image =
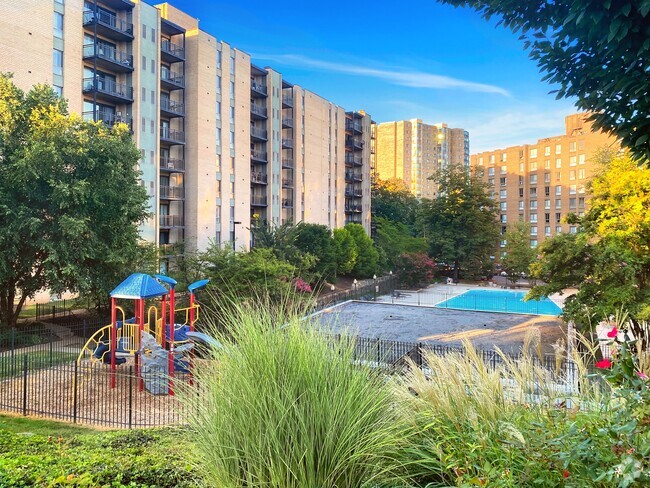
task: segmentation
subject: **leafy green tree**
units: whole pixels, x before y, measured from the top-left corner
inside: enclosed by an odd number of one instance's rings
[[[319,280],[328,279],[336,275],[336,250],[330,229],[325,225],[302,223],[297,229],[295,242],[296,246],[302,253],[316,257],[316,263],[313,269]]]
[[[397,258],[396,263],[396,270],[397,278],[401,284],[409,288],[415,288],[431,284],[435,276],[436,268],[435,262],[424,253],[404,253]]]
[[[350,274],[354,268],[358,254],[358,250],[355,241],[349,231],[345,228],[341,228],[333,230],[333,242],[335,250],[336,272],[336,276]]]
[[[352,223],[348,223],[345,227],[352,237],[356,245],[357,251],[357,257],[351,274],[363,278],[371,277],[376,273],[379,256],[378,252],[373,246],[373,241],[366,233],[364,228],[360,224]]]
[[[497,221],[497,208],[493,199],[489,197],[487,187],[480,178],[467,172],[462,166],[452,166],[439,172],[431,178],[440,186],[437,199],[423,202],[422,217],[428,237],[430,254],[436,261],[453,265],[453,277],[457,282],[461,267],[467,268],[471,273],[472,269],[480,274],[494,251],[499,238],[499,227]]]
[[[404,253],[426,253],[428,249],[428,244],[426,239],[422,237],[414,237],[407,226],[401,222],[393,221],[383,217],[375,217],[374,222],[376,227],[375,232],[375,244],[378,248],[382,249],[386,256],[384,265],[390,269],[395,269],[399,256]]]
[[[580,228],[576,234],[565,235],[561,234],[543,242],[539,249],[541,258],[531,266],[531,271],[545,283],[531,289],[531,296],[537,297],[561,292],[568,288],[578,288],[577,293],[568,300],[564,310],[566,316],[583,324],[590,324],[626,309],[633,324],[650,319],[650,169],[639,168],[629,156],[615,158],[594,177],[588,188],[591,195],[590,208],[583,218],[569,216],[569,221]]]
[[[14,326],[25,300],[41,289],[48,288],[55,292],[69,291],[96,294],[103,292],[109,279],[115,285],[138,254],[138,225],[148,216],[146,191],[139,183],[139,174],[135,168],[141,156],[127,127],[121,123],[110,129],[99,123],[84,122],[77,116],[67,114],[66,104],[47,86],[36,86],[26,94],[15,86],[8,75],[0,75],[0,322]]]
[[[508,230],[504,236],[506,242],[505,249],[506,255],[502,260],[503,266],[508,275],[508,279],[514,284],[518,281],[523,274],[528,274],[530,265],[534,262],[537,254],[536,250],[530,247],[530,231],[531,227],[529,223],[519,221],[510,225]]]
[[[417,227],[417,217],[420,206],[419,200],[410,192],[408,188],[402,180],[395,179],[385,180],[378,179],[373,183],[372,194],[372,212],[373,220],[381,218],[400,223],[406,226],[411,233],[415,234]]]
[[[472,7],[487,19],[498,18],[498,23],[519,34],[531,58],[546,75],[543,79],[558,85],[557,98],[577,98],[576,107],[590,112],[596,127],[621,138],[625,146],[645,165],[650,159],[650,107],[648,70],[650,70],[650,43],[648,29],[650,22],[650,0],[560,0],[556,1],[538,0],[439,0],[450,5]]]
[[[255,219],[251,228],[255,248],[264,248],[271,249],[276,256],[280,259],[288,262],[302,271],[307,272],[311,271],[314,267],[317,260],[315,256],[300,250],[297,244],[298,236],[304,224],[300,222],[296,224],[290,222],[286,222],[278,226]]]

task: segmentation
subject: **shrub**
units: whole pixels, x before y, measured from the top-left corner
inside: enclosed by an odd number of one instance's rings
[[[366,367],[353,365],[353,345],[345,339],[335,345],[303,322],[295,312],[285,313],[283,308],[264,303],[253,307],[229,307],[224,321],[228,334],[213,331],[225,347],[211,351],[216,361],[197,372],[198,383],[202,386],[201,405],[189,419],[196,444],[193,454],[195,466],[201,471],[208,486],[223,488],[247,487],[290,488],[358,488],[370,481],[384,479],[390,470],[385,462],[395,443],[399,432],[389,390],[378,376]]]
[[[356,245],[357,251],[357,257],[351,273],[362,278],[367,278],[372,276],[376,272],[379,258],[379,253],[373,246],[373,241],[367,234],[364,228],[360,224],[352,223],[348,223],[345,227],[352,237]]]

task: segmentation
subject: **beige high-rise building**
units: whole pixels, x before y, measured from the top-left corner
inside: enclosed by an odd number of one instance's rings
[[[529,144],[479,153],[471,156],[471,166],[480,172],[490,188],[492,197],[499,202],[501,231],[504,235],[510,223],[521,221],[529,222],[531,226],[530,244],[534,248],[545,239],[561,232],[577,232],[576,226],[567,224],[565,219],[569,212],[582,216],[589,205],[585,187],[595,168],[592,157],[599,148],[620,148],[616,139],[592,128],[585,114],[573,114],[565,118],[566,134],[537,140],[537,144]],[[507,243],[502,239],[501,248]]]
[[[251,245],[250,226],[254,217],[277,225],[287,221],[316,223],[335,228],[357,221],[370,231],[370,117],[365,113],[348,111],[299,86],[286,82],[280,73],[270,68],[259,68],[251,64],[250,56],[200,29],[198,20],[166,3],[154,6],[139,0],[24,0],[0,4],[0,71],[13,73],[16,84],[26,90],[36,83],[48,83],[69,102],[69,110],[110,126],[119,122],[128,124],[142,155],[140,166],[142,182],[149,194],[152,217],[141,229],[142,238],[159,244],[172,255],[180,250],[205,250],[211,241],[246,249]]]
[[[423,123],[420,119],[407,120],[381,123],[376,126],[376,137],[375,176],[384,180],[396,178],[402,180],[417,198],[434,198],[436,194],[436,185],[429,177],[452,164],[457,164],[469,168],[469,133],[462,129],[451,129],[444,123],[432,125]]]

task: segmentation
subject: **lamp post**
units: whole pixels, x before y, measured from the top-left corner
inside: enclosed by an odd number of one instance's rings
[[[236,249],[236,225],[240,225],[243,223],[240,221],[233,221],[233,237],[232,248],[234,252]]]
[[[375,274],[374,273],[373,278],[375,287],[374,288],[374,301],[377,301],[377,297],[379,292],[379,286],[377,280],[377,275]]]
[[[353,281],[352,285],[353,289],[353,293],[356,298],[358,287],[358,282],[356,278]]]

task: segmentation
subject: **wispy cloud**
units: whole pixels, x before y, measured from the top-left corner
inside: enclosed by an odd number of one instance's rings
[[[442,75],[405,69],[379,69],[353,64],[326,61],[295,54],[282,54],[276,55],[254,54],[253,58],[266,60],[287,66],[310,68],[317,70],[328,71],[375,78],[397,85],[428,89],[454,89],[472,92],[493,93],[508,97],[510,93],[504,88],[493,85],[474,82]]]

